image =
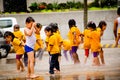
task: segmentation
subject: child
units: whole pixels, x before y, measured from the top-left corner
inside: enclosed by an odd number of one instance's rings
[[[28,58],[28,66],[27,64],[28,68],[28,72],[27,77],[32,78],[34,78],[38,76],[34,74],[34,60],[35,62],[34,55],[34,46],[36,42],[36,39],[34,31],[35,33],[35,24],[36,26],[35,21],[32,17],[27,17],[26,20],[26,28],[24,29],[24,33],[26,37],[25,50],[26,54],[27,52]]]
[[[120,6],[117,10],[118,17],[114,20],[114,26],[113,30],[115,38],[115,43],[116,41],[115,45],[117,47],[118,46],[118,42],[120,38]]]
[[[49,36],[48,41],[47,49],[50,55],[50,63],[49,72],[50,74],[54,74],[54,69],[55,67],[58,73],[60,71],[59,60],[58,62],[59,50],[59,45],[57,41],[57,36],[53,34],[53,28],[52,30],[51,26],[49,26],[45,28],[45,33],[48,38]]]
[[[91,31],[88,26],[87,27],[84,31],[82,35],[81,33],[81,37],[85,37],[83,39],[84,46],[83,44],[85,52],[85,56],[84,63],[86,64],[87,59],[89,56],[90,44],[90,40],[88,36]]]
[[[24,71],[24,68],[23,63],[21,59],[22,59],[22,55],[24,54],[24,43],[17,38],[16,38],[12,32],[6,31],[4,35],[4,39],[5,37],[6,41],[11,42],[12,45],[16,53],[16,60],[17,68],[17,72]]]
[[[69,28],[70,30],[68,34],[68,37],[70,41],[71,45],[71,49],[74,62],[74,64],[76,64],[80,62],[77,52],[78,47],[80,43],[80,34],[81,34],[79,29],[77,28],[76,23],[74,19],[70,19],[68,22]]]
[[[98,27],[97,26],[97,31],[100,32],[101,36],[102,37],[107,25],[108,24],[104,21],[100,21]],[[101,48],[100,53],[99,51],[101,61],[103,65],[105,64],[103,52],[102,46]]]
[[[60,33],[58,26],[58,24],[56,23],[51,23],[50,22],[49,27],[50,25],[53,31],[53,34],[57,36],[57,38],[56,36],[59,47],[59,58],[58,59],[60,63],[61,57],[61,46],[63,41],[61,36]]]
[[[41,61],[44,50],[43,47],[43,42],[40,36],[40,33],[42,26],[40,23],[36,23],[36,32],[35,33],[36,37],[36,41],[35,48],[34,47],[35,51],[37,51],[38,52],[36,56],[36,59],[38,56]]]
[[[14,24],[14,32],[13,33],[15,36],[16,37],[20,40],[23,40],[21,41],[25,42],[25,35],[20,31],[20,27],[17,23],[15,26]],[[26,53],[24,53],[24,64],[26,67],[28,62],[27,61],[28,58]]]
[[[20,27],[17,23],[15,26],[14,24],[14,32],[13,33],[15,36],[16,37],[20,40],[23,40],[25,43],[25,38],[24,34],[20,31]]]
[[[91,31],[88,36],[90,39],[90,48],[93,54],[93,58],[94,56],[93,61],[93,66],[99,66],[100,65],[99,58],[98,57],[101,46],[100,43],[100,34],[96,29],[96,24],[92,21],[91,20],[88,24],[88,26]]]
[[[70,40],[66,39],[64,39],[62,45],[63,49],[63,53],[65,57],[66,60],[68,61],[67,51],[69,51],[70,56],[73,61],[71,50]]]

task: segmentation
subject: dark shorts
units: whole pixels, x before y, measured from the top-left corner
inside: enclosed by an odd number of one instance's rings
[[[78,46],[72,46],[72,50],[71,51],[72,53],[76,53],[78,48]]]
[[[16,59],[20,60],[22,57],[22,53],[21,55],[17,55],[16,53]]]
[[[35,50],[30,47],[26,45],[23,47],[25,48],[25,52],[30,52]]]
[[[98,52],[93,52],[93,57],[97,57],[99,54]]]

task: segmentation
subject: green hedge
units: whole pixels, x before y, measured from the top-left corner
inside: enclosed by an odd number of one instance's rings
[[[84,8],[84,4],[80,2],[81,1],[75,2],[74,0],[72,1],[68,1],[65,3],[56,3],[58,2],[48,3],[48,4],[44,2],[39,3],[33,2],[35,3],[31,3],[31,5],[29,7],[32,12],[36,11],[47,10],[52,10],[53,11],[58,10],[73,9],[83,9]],[[109,7],[107,8],[112,7],[116,7],[117,5],[117,0],[94,0],[94,2],[93,2],[89,4],[88,3],[88,8],[95,7],[104,8],[105,7]]]

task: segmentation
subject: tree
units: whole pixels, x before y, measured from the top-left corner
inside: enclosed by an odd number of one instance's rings
[[[84,0],[84,28],[86,28],[88,19],[88,11],[87,4],[87,0]]]

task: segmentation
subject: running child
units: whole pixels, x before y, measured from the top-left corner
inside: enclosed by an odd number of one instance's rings
[[[98,27],[97,26],[97,31],[100,32],[100,36],[102,37],[104,33],[105,29],[106,31],[107,23],[104,21],[100,21]],[[103,65],[105,64],[104,57],[104,53],[102,47],[101,48],[100,53],[99,51],[101,61]]]
[[[68,22],[69,28],[70,29],[68,33],[68,39],[70,40],[71,46],[72,55],[74,62],[74,64],[80,63],[79,56],[78,58],[77,50],[81,40],[80,39],[80,34],[81,34],[79,29],[78,29],[76,25],[76,21],[74,19],[70,19]]]
[[[88,26],[91,31],[88,36],[90,39],[90,47],[92,54],[93,52],[93,58],[94,56],[93,61],[93,66],[99,66],[100,64],[98,54],[99,56],[99,52],[101,48],[100,41],[100,34],[96,29],[96,24],[92,21],[90,21],[87,26]]]
[[[15,51],[16,55],[16,60],[17,68],[17,72],[25,71],[24,70],[24,66],[22,61],[22,57],[25,51],[24,50],[24,43],[17,38],[16,38],[12,32],[8,31],[6,31],[4,35],[4,37],[6,40],[7,41],[11,43]]]
[[[87,26],[83,33],[84,34],[81,34],[82,39],[83,37],[83,45],[85,53],[85,57],[84,62],[86,64],[87,59],[89,56],[90,44],[90,40],[88,36],[91,31],[88,26]]]
[[[35,60],[34,55],[34,46],[36,42],[35,31],[35,24],[36,26],[35,21],[32,17],[27,17],[26,20],[26,26],[24,30],[24,33],[26,38],[25,49],[26,54],[27,52],[28,58],[28,63],[27,68],[28,66],[28,72],[27,77],[32,78],[34,78],[38,76],[34,74],[34,64]]]
[[[68,50],[71,58],[71,60],[73,60],[71,50],[70,40],[66,39],[64,39],[62,45],[63,53],[65,57],[65,58],[68,62],[68,58],[67,54]]]

